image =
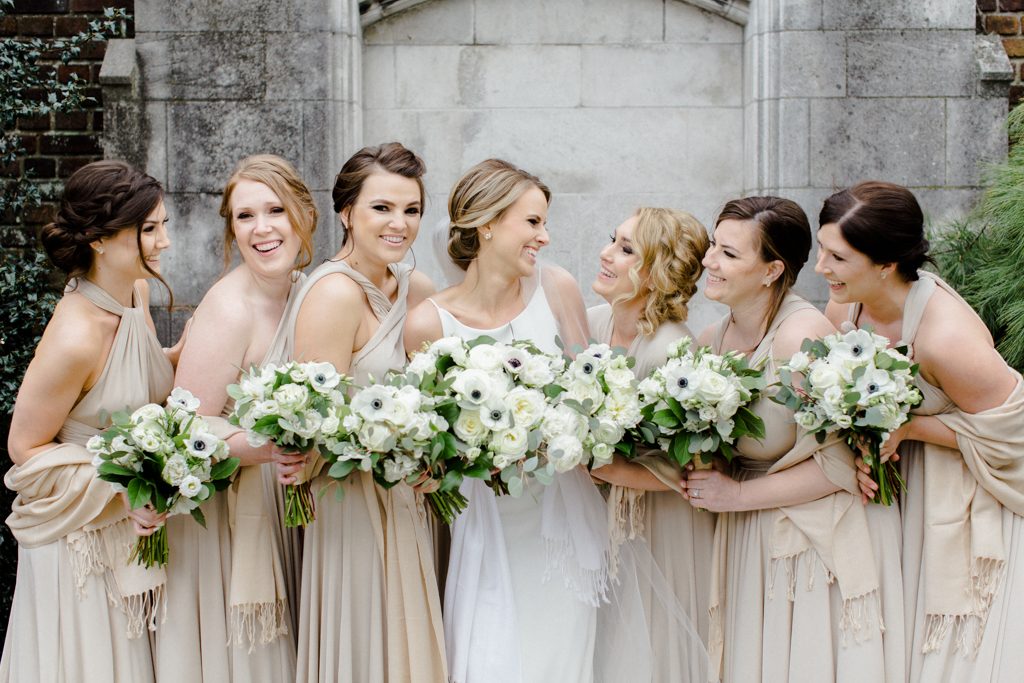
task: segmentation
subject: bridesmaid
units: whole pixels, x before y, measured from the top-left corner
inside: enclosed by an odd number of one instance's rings
[[[589,328],[596,341],[623,348],[637,361],[634,371],[640,379],[665,362],[669,343],[692,335],[686,324],[688,302],[695,292],[703,269],[701,262],[709,246],[707,231],[691,214],[664,208],[641,208],[615,230],[610,243],[600,252],[601,269],[591,288],[608,302],[588,309]],[[645,537],[657,565],[697,626],[703,640],[707,642],[709,631],[707,613],[714,526],[714,514],[693,509],[680,494],[682,474],[662,453],[654,451],[630,463],[617,455],[613,463],[593,470],[591,476],[613,484],[609,501],[615,521],[615,539],[639,534]],[[685,680],[690,664],[654,641],[655,651],[659,653],[657,680],[672,681]],[[664,631],[665,625],[652,620],[651,631],[656,636]]]
[[[14,411],[7,448],[14,463],[4,481],[17,495],[8,524],[19,543],[17,582],[0,669],[1,681],[152,681],[155,676],[148,629],[156,625],[163,592],[163,570],[145,569],[127,560],[136,534],[150,535],[163,520],[149,509],[130,511],[107,483],[96,479],[92,457],[84,447],[88,439],[109,425],[109,413],[164,401],[172,386],[173,366],[157,340],[148,310],[148,278],[160,279],[160,254],[169,247],[162,189],[157,181],[120,161],[100,161],[86,165],[69,177],[54,221],[43,228],[42,241],[52,261],[70,279],[23,380]]]
[[[184,517],[169,520],[170,543],[174,548],[168,567],[169,617],[155,637],[158,679],[277,681],[292,680],[295,670],[295,620],[288,617],[296,603],[299,551],[296,533],[283,527],[278,498],[282,490],[271,465],[271,447],[251,448],[243,430],[230,425],[225,418],[233,407],[225,386],[237,381],[239,369],[281,361],[282,322],[304,279],[300,271],[311,262],[317,212],[311,193],[288,161],[272,155],[256,155],[240,161],[224,189],[220,212],[224,220],[224,266],[230,267],[235,246],[242,262],[211,287],[195,312],[176,373],[176,384],[190,390],[200,401],[200,412],[209,416],[214,431],[227,440],[233,456],[241,458],[243,466],[229,490],[203,505],[207,529]]]
[[[712,664],[721,663],[724,682],[807,680],[820,681],[902,681],[904,676],[898,521],[895,509],[880,510],[881,520],[872,520],[859,503],[853,453],[835,437],[820,445],[812,435],[799,432],[790,410],[764,397],[751,407],[765,422],[766,438],[759,442],[745,437],[736,444],[733,478],[714,470],[690,471],[683,486],[692,505],[718,512],[712,580]],[[737,351],[747,354],[754,364],[763,364],[769,384],[777,379],[777,364],[797,351],[805,337],[822,337],[835,329],[818,310],[790,291],[812,246],[810,228],[804,212],[794,202],[774,197],[751,197],[728,202],[718,218],[706,259],[708,298],[729,305],[730,314],[701,334],[700,344],[710,344],[716,352]]]
[[[358,473],[346,480],[340,493],[314,456],[308,468],[304,457],[275,453],[281,483],[294,483],[300,473],[313,475],[311,485],[317,505],[316,520],[305,528],[303,554],[296,681],[363,683],[373,681],[408,681],[428,683],[447,680],[440,605],[426,514],[422,499],[405,483],[386,490],[375,485],[370,473]],[[300,361],[325,361],[362,383],[405,365],[402,331],[407,311],[434,291],[429,279],[402,262],[418,233],[424,200],[422,159],[397,142],[363,148],[345,163],[334,184],[333,201],[344,231],[341,251],[310,274],[286,319],[286,355]]]
[[[1024,669],[1023,628],[1020,615],[1024,610],[1024,473],[1024,390],[1020,374],[1008,366],[994,348],[991,335],[979,317],[957,293],[937,276],[919,269],[928,259],[922,212],[913,194],[902,186],[872,180],[837,193],[826,199],[820,215],[818,271],[829,282],[830,300],[826,312],[835,324],[852,323],[908,345],[920,371],[917,384],[925,398],[910,421],[894,433],[882,448],[883,457],[900,453],[907,489],[902,498],[908,663],[905,680],[970,682],[1019,680]],[[862,473],[862,487],[870,498],[878,486]]]

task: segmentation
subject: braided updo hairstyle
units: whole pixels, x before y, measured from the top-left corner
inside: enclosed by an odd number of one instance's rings
[[[141,248],[141,228],[145,219],[157,206],[163,197],[163,189],[157,180],[122,161],[104,160],[91,163],[79,169],[67,180],[54,221],[43,227],[40,239],[52,263],[65,273],[67,280],[83,276],[93,267],[94,251],[90,245],[97,240],[112,237],[123,230],[134,228],[141,261],[145,270],[167,287],[166,282],[146,264]]]

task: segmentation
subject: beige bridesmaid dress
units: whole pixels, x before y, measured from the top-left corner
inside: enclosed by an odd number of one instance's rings
[[[301,683],[364,683],[391,682],[437,683],[447,680],[440,602],[427,515],[422,498],[404,483],[387,490],[376,485],[369,473],[357,473],[339,485],[323,472],[313,477],[311,485],[316,503],[316,520],[306,527],[303,546],[296,682]],[[360,383],[382,378],[388,370],[402,368],[406,362],[402,337],[411,268],[404,263],[389,266],[399,283],[397,298],[392,302],[367,279],[342,261],[328,261],[311,273],[289,317],[292,331],[304,295],[321,277],[342,272],[361,286],[381,326],[355,355],[348,374]]]
[[[132,410],[148,403],[163,403],[171,388],[174,372],[147,320],[143,299],[136,288],[132,307],[125,308],[99,286],[80,278],[76,290],[96,306],[121,318],[101,376],[71,410],[56,439],[59,445],[10,470],[4,483],[19,494],[7,521],[19,543],[17,582],[0,669],[0,681],[57,683],[65,681],[138,683],[154,680],[152,649],[146,628],[155,627],[161,616],[164,571],[143,568],[127,561],[135,538],[121,502],[108,483],[96,479],[91,456],[83,445],[108,425],[111,411]]]
[[[830,682],[903,681],[903,642],[899,512],[895,507],[862,509],[856,489],[851,452],[837,464],[813,456],[830,478],[846,488],[821,500],[784,510],[778,508],[719,514],[715,541],[718,608],[721,620],[721,635],[712,635],[712,665],[716,665],[716,650],[721,650],[721,679],[728,683]],[[746,437],[737,442],[734,477],[741,482],[761,477],[797,445],[798,433],[791,410],[764,397],[751,407],[765,422],[766,438],[760,442]],[[836,557],[847,557],[847,566],[868,563],[868,596],[844,596],[839,589],[843,578],[831,572],[816,545],[804,542],[803,527],[795,531],[790,520],[817,516],[816,509],[853,521],[832,527],[832,519],[824,519],[821,537],[831,549],[829,562],[834,569]],[[812,305],[790,293],[751,358],[752,364],[765,363],[765,376],[769,384],[778,378],[772,344],[777,330],[786,317],[802,309],[813,309]],[[803,551],[782,556],[775,548],[782,539],[798,538]],[[714,346],[719,351],[729,318],[719,327]],[[778,535],[784,524],[789,535]],[[838,544],[846,540],[847,552]],[[835,538],[846,532],[849,538]]]
[[[907,665],[907,680],[934,683],[1000,683],[1024,680],[1024,517],[1024,472],[1020,464],[1024,454],[1024,388],[1019,374],[1017,387],[1003,405],[974,415],[963,413],[943,391],[919,376],[916,382],[925,400],[911,413],[935,416],[957,432],[960,450],[919,442],[905,441],[899,448],[907,492],[902,496]],[[940,287],[969,307],[952,288],[934,275],[921,271],[904,304],[901,345],[907,344],[913,356],[913,345],[929,298]],[[853,305],[849,320],[856,323],[861,306]]]
[[[680,495],[682,474],[678,467],[653,452],[635,460],[673,490],[664,492],[638,491],[612,485],[609,497],[610,513],[614,525],[613,534],[621,537],[636,534],[646,539],[656,565],[697,629],[702,640],[707,644],[709,633],[708,616],[712,552],[716,514],[706,511],[696,510]],[[684,337],[693,337],[686,324],[667,322],[658,327],[652,335],[637,336],[625,353],[637,359],[634,371],[639,380],[667,361],[666,351],[669,344]],[[692,664],[665,643],[676,642],[666,631],[675,621],[655,611],[648,615],[656,664],[655,681],[686,681]],[[612,313],[610,304],[603,304],[588,309],[589,330],[598,342],[610,343],[612,332]]]
[[[245,468],[236,474],[232,486],[202,505],[206,528],[185,515],[168,519],[168,539],[171,550],[167,570],[168,617],[155,635],[155,662],[158,682],[182,680],[216,682],[277,683],[295,678],[296,621],[294,615],[297,598],[301,549],[299,532],[283,525],[283,488],[277,484],[274,467],[269,463]],[[288,315],[305,278],[299,277],[293,285],[275,335],[260,365],[283,361]],[[242,430],[226,421],[234,406],[230,398],[219,417],[207,417],[213,431],[224,440]]]

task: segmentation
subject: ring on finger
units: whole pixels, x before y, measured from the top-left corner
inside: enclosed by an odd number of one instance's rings
[[[693,498],[700,499],[701,495],[700,496],[701,489],[693,489],[691,495]]]

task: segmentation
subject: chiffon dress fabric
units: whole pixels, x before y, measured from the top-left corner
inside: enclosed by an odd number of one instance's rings
[[[145,682],[154,680],[153,655],[146,627],[155,628],[161,616],[163,571],[127,563],[135,538],[122,503],[108,483],[96,479],[91,455],[84,447],[88,439],[110,425],[110,414],[164,401],[172,386],[173,370],[147,320],[142,295],[136,288],[132,307],[123,307],[108,293],[85,278],[68,285],[98,307],[121,318],[100,377],[72,408],[56,439],[59,445],[32,457],[26,464],[12,467],[4,482],[18,494],[8,523],[19,542],[17,580],[0,669],[0,681],[53,683],[70,680],[87,682]]]
[[[445,595],[445,635],[452,683],[531,683],[535,681],[581,682],[654,681],[654,661],[661,653],[653,652],[642,596],[659,601],[676,620],[670,627],[680,642],[676,649],[706,671],[707,656],[697,634],[661,578],[650,576],[654,562],[625,542],[620,549],[617,574],[611,568],[606,503],[585,471],[579,468],[556,476],[548,487],[530,481],[521,497],[497,496],[481,480],[465,479],[461,490],[470,503],[454,522]],[[528,339],[544,353],[559,354],[556,337],[566,338],[567,330],[548,302],[557,288],[546,274],[533,283],[534,290],[522,292],[526,307],[513,320],[495,329],[475,329],[464,324],[435,303],[444,335],[471,340],[484,334],[501,343]]]
[[[339,484],[313,466],[311,487],[316,504],[316,519],[304,529],[296,682],[364,683],[391,682],[433,683],[447,680],[441,611],[432,553],[432,543],[423,499],[404,483],[387,490],[376,485],[370,473],[357,472]],[[406,365],[402,335],[406,312],[411,266],[396,263],[388,267],[400,285],[394,303],[365,277],[342,261],[328,261],[311,273],[289,316],[286,356],[293,357],[294,324],[305,295],[321,278],[340,272],[361,286],[381,326],[353,357],[348,374],[358,383],[383,379],[386,372]]]
[[[975,414],[963,413],[943,390],[919,375],[916,380],[924,400],[911,414],[935,417],[956,431],[959,450],[928,443],[905,441],[898,447],[906,490],[901,499],[904,544],[903,571],[905,597],[907,666],[906,680],[940,683],[970,683],[1019,681],[1024,674],[1024,570],[1024,519],[1021,515],[1024,492],[1020,463],[1024,455],[1024,390],[1016,372],[1017,386],[1002,406]],[[929,299],[940,287],[969,308],[951,287],[930,273],[921,271],[904,304],[902,338],[898,345],[907,345],[912,358],[914,342]],[[986,436],[996,457],[975,456],[972,451]],[[861,305],[851,305],[849,320],[856,324]],[[952,599],[964,600],[964,606],[942,609]],[[998,486],[999,479],[1008,485],[1004,488]],[[957,610],[952,618],[943,615]]]
[[[853,550],[859,554],[858,541],[865,543],[862,562],[866,563],[867,587],[877,587],[865,596],[845,596],[841,591],[842,576],[838,578],[814,544],[797,554],[779,553],[779,533],[789,517],[781,507],[719,514],[715,545],[721,627],[718,646],[712,645],[712,665],[716,664],[716,650],[721,649],[721,679],[727,683],[825,682],[904,681],[903,614],[900,559],[901,540],[898,508],[873,505],[864,511],[869,542],[862,537],[833,540],[853,542]],[[742,482],[762,477],[798,443],[798,432],[792,411],[764,396],[749,407],[764,420],[766,436],[761,442],[748,437],[737,440],[733,477]],[[824,509],[826,518],[833,510],[855,515],[856,530],[865,531],[852,465],[852,453],[838,475],[823,459],[814,458],[833,482],[842,477],[847,488],[808,505]],[[779,378],[772,344],[779,326],[791,314],[813,306],[790,293],[749,360],[754,366],[764,362],[764,376],[769,385]],[[719,327],[713,347],[719,353],[729,317]],[[837,525],[833,534],[830,519],[825,519],[827,539],[850,527]]]
[[[238,470],[231,486],[200,506],[206,521],[205,528],[187,516],[172,517],[167,521],[170,555],[167,570],[168,617],[155,636],[154,656],[157,680],[276,682],[294,679],[296,657],[294,608],[297,603],[298,573],[301,550],[298,530],[283,527],[283,487],[277,484],[273,464],[267,463]],[[281,321],[260,365],[280,362],[286,318],[304,279],[299,277],[292,285]],[[220,415],[206,418],[213,432],[223,440],[243,431],[226,420],[233,410],[233,401],[229,398]],[[231,598],[262,579],[272,584],[264,601],[239,604]],[[240,499],[256,496],[255,510],[251,501]],[[240,519],[254,513],[257,519]]]
[[[610,487],[609,508],[614,538],[637,535],[646,539],[652,557],[706,644],[709,636],[708,616],[712,550],[716,514],[693,508],[681,494],[682,470],[659,451],[651,451],[640,455],[633,461],[644,466],[672,491],[638,491],[614,485]],[[649,335],[637,335],[625,353],[635,359],[634,374],[641,380],[667,361],[667,348],[673,342],[694,336],[683,322],[664,322]],[[673,648],[667,647],[672,635],[665,636],[673,621],[656,610],[648,612],[653,649],[657,653],[655,681],[693,680],[692,660],[686,660]],[[613,329],[612,308],[608,303],[588,309],[588,318],[591,335],[599,342],[610,343]]]

